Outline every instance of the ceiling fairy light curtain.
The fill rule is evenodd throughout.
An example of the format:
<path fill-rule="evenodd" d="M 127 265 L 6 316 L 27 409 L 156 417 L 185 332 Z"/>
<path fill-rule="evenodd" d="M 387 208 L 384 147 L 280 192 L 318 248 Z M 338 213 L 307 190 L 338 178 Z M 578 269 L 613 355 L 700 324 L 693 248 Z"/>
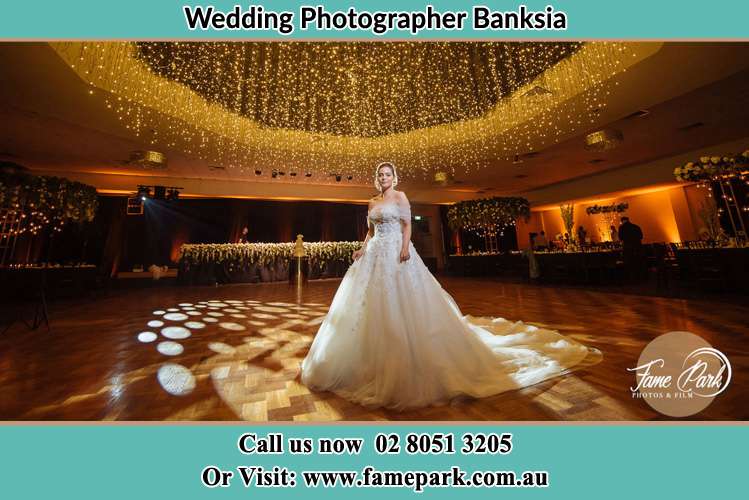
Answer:
<path fill-rule="evenodd" d="M 357 182 L 369 183 L 373 163 L 384 158 L 396 162 L 405 177 L 430 178 L 436 171 L 453 172 L 483 168 L 502 159 L 550 145 L 567 135 L 587 128 L 605 106 L 609 90 L 603 83 L 635 62 L 636 56 L 631 43 L 525 43 L 303 42 L 56 42 L 49 44 L 87 83 L 106 92 L 108 105 L 126 127 L 157 147 L 171 148 L 249 175 L 257 168 L 299 169 L 328 175 L 332 172 L 354 173 Z M 295 181 L 319 182 L 321 178 L 299 177 Z"/>

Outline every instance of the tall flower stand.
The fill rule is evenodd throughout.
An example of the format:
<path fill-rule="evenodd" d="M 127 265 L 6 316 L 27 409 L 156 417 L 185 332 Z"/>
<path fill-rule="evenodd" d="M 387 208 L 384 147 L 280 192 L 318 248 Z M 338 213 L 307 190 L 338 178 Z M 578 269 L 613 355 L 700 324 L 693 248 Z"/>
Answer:
<path fill-rule="evenodd" d="M 301 257 L 291 257 L 289 260 L 289 284 L 300 286 L 307 283 L 309 278 L 309 258 L 305 256 Z"/>

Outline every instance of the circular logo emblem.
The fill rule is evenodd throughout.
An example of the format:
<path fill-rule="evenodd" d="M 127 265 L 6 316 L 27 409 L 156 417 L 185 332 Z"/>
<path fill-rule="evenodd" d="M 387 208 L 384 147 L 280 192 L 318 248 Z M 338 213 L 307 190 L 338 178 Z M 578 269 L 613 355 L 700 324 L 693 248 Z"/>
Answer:
<path fill-rule="evenodd" d="M 695 414 L 703 410 L 721 393 L 728 387 L 732 375 L 730 362 L 722 352 L 714 348 L 699 336 L 689 332 L 669 332 L 658 337 L 649 343 L 642 352 L 636 366 L 627 370 L 635 374 L 635 382 L 631 388 L 633 397 L 643 399 L 656 411 L 672 417 L 683 417 Z"/>

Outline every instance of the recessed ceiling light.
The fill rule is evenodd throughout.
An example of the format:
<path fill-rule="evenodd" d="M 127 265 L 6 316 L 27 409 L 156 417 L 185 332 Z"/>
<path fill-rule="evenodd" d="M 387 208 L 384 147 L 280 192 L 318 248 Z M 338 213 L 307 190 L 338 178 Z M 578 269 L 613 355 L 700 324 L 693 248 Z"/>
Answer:
<path fill-rule="evenodd" d="M 624 119 L 642 118 L 650 114 L 649 110 L 642 109 L 634 112 L 624 117 Z"/>
<path fill-rule="evenodd" d="M 680 127 L 678 127 L 677 130 L 682 131 L 688 131 L 705 126 L 704 122 L 699 121 Z"/>

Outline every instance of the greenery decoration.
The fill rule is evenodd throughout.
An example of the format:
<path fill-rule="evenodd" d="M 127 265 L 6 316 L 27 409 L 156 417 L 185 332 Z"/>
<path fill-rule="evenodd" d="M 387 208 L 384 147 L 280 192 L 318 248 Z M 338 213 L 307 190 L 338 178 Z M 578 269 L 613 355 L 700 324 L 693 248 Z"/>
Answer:
<path fill-rule="evenodd" d="M 94 218 L 98 204 L 96 189 L 92 186 L 58 177 L 33 175 L 27 171 L 14 166 L 0 169 L 0 207 L 19 212 L 22 223 L 16 234 L 26 233 L 37 234 L 43 227 L 51 227 L 53 231 L 60 232 L 65 224 L 91 222 Z"/>
<path fill-rule="evenodd" d="M 567 232 L 571 241 L 575 240 L 576 236 L 574 229 L 574 205 L 569 204 L 567 205 L 560 205 L 560 212 L 562 217 L 566 232 Z"/>
<path fill-rule="evenodd" d="M 450 207 L 447 214 L 449 226 L 454 230 L 462 229 L 474 232 L 478 234 L 495 234 L 502 229 L 515 223 L 521 217 L 526 221 L 530 216 L 530 207 L 527 199 L 520 197 L 493 197 L 460 202 Z"/>
<path fill-rule="evenodd" d="M 295 243 L 247 243 L 245 244 L 183 244 L 180 250 L 180 261 L 186 264 L 218 263 L 235 265 L 239 267 L 251 265 L 267 265 L 288 261 L 294 254 Z M 303 246 L 311 266 L 322 268 L 329 262 L 340 261 L 350 264 L 352 260 L 352 253 L 360 248 L 363 242 L 304 242 Z"/>

